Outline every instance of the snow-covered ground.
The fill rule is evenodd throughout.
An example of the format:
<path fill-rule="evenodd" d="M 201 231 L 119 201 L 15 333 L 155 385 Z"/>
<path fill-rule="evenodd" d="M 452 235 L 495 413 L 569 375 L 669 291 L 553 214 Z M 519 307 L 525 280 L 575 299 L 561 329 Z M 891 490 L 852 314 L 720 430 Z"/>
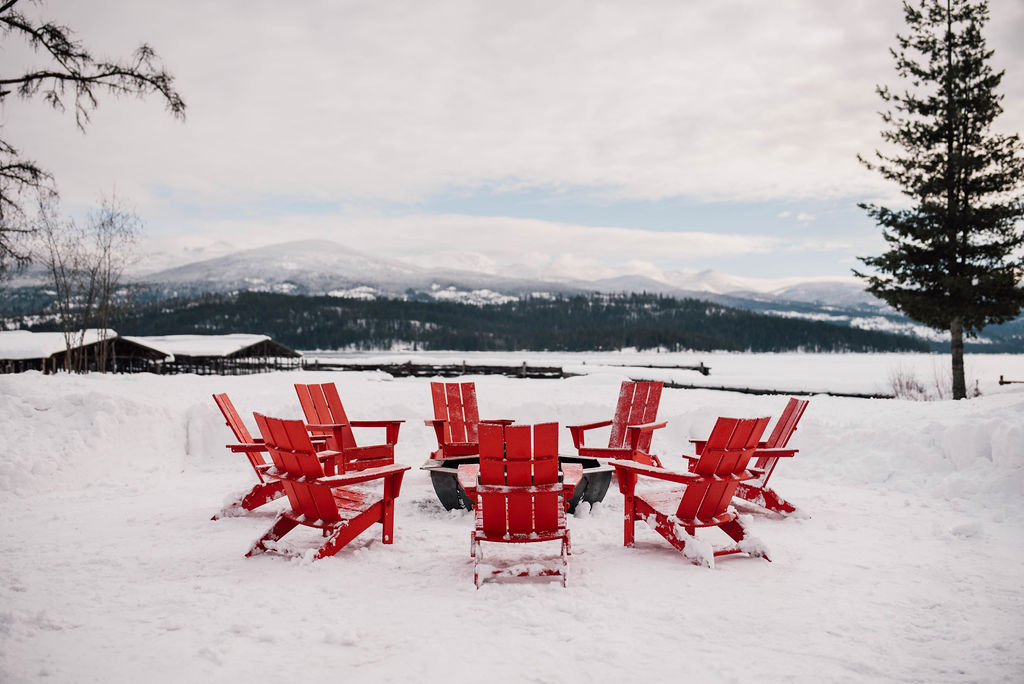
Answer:
<path fill-rule="evenodd" d="M 784 519 L 747 511 L 749 528 L 766 544 L 774 561 L 728 556 L 709 569 L 691 565 L 657 535 L 639 524 L 635 548 L 622 547 L 621 496 L 613 487 L 604 503 L 569 518 L 574 545 L 568 588 L 542 579 L 473 587 L 469 548 L 470 513 L 442 511 L 420 466 L 433 446 L 427 379 L 394 379 L 379 373 L 292 372 L 243 377 L 0 375 L 0 682 L 220 682 L 331 679 L 350 682 L 430 682 L 777 681 L 1021 682 L 1024 676 L 1024 385 L 996 385 L 999 374 L 1024 381 L 1024 357 L 971 356 L 968 361 L 983 395 L 968 402 L 916 402 L 815 396 L 791 444 L 801 451 L 772 477 L 778 492 L 801 506 L 802 515 Z M 209 395 L 226 390 L 241 411 L 300 417 L 292 383 L 336 381 L 352 419 L 405 418 L 396 459 L 411 466 L 398 501 L 395 544 L 386 547 L 372 530 L 328 560 L 242 555 L 265 530 L 282 500 L 243 517 L 209 521 L 211 514 L 254 479 L 243 458 L 222 448 L 232 439 Z M 482 416 L 572 424 L 609 418 L 625 368 L 596 368 L 597 363 L 684 363 L 688 355 L 459 355 L 418 357 L 586 365 L 592 374 L 558 381 L 475 376 Z M 845 391 L 885 391 L 891 367 L 915 371 L 927 381 L 946 359 L 928 356 L 699 354 L 713 375 L 667 373 L 678 382 Z M 659 416 L 670 424 L 655 436 L 654 450 L 678 468 L 689 438 L 706 436 L 717 416 L 777 416 L 787 398 L 702 390 L 665 390 Z M 284 538 L 297 550 L 315 547 L 318 537 L 298 530 Z M 510 550 L 536 556 L 556 548 L 532 547 Z M 562 451 L 572 448 L 567 430 L 561 430 Z M 726 541 L 715 529 L 706 538 Z"/>

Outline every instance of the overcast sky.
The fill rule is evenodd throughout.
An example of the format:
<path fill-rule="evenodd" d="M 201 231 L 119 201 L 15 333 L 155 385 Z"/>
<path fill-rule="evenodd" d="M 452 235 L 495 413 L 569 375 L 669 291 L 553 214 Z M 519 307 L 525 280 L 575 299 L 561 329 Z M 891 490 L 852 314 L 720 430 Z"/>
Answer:
<path fill-rule="evenodd" d="M 856 257 L 881 251 L 880 233 L 855 202 L 893 196 L 893 190 L 855 161 L 880 146 L 877 83 L 897 84 L 888 50 L 904 24 L 898 0 L 532 1 L 438 0 L 158 2 L 147 0 L 51 0 L 25 10 L 70 25 L 98 56 L 126 56 L 142 40 L 151 44 L 173 75 L 188 107 L 186 123 L 170 119 L 159 100 L 103 100 L 84 136 L 69 116 L 50 112 L 43 102 L 10 99 L 0 112 L 4 138 L 56 174 L 67 212 L 80 214 L 103 193 L 118 192 L 146 222 L 150 247 L 174 259 L 304 238 L 330 238 L 361 251 L 432 265 L 476 264 L 497 272 L 517 268 L 568 275 L 608 276 L 618 273 L 708 269 L 759 277 L 848 275 Z M 1024 131 L 1024 0 L 993 0 L 987 35 L 997 69 L 1006 69 L 1001 132 Z M 1 72 L 25 56 L 4 40 Z"/>

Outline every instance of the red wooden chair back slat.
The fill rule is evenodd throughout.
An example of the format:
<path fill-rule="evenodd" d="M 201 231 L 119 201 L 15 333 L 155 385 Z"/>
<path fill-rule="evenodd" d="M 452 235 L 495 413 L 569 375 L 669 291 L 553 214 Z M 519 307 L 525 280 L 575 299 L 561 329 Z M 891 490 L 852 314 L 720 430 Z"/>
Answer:
<path fill-rule="evenodd" d="M 306 422 L 313 424 L 325 424 L 331 422 L 329 415 L 321 416 L 313 400 L 309 385 L 301 384 L 295 384 L 294 386 L 301 405 Z M 313 434 L 324 434 L 328 431 L 322 430 L 316 430 Z"/>
<path fill-rule="evenodd" d="M 557 483 L 559 476 L 558 447 L 558 432 L 556 423 L 539 424 L 534 428 L 533 467 L 534 484 L 545 485 Z M 547 493 L 537 493 L 534 498 L 534 510 L 535 528 L 540 532 L 558 529 L 559 507 L 557 491 Z"/>
<path fill-rule="evenodd" d="M 212 395 L 225 420 L 227 425 L 231 430 L 238 442 L 242 444 L 252 444 L 254 440 L 227 394 L 223 393 Z M 250 451 L 245 454 L 262 483 L 264 479 L 259 467 L 266 465 L 266 461 L 259 451 Z"/>
<path fill-rule="evenodd" d="M 797 425 L 808 405 L 810 400 L 801 400 L 790 397 L 784 410 L 770 435 L 765 441 L 765 448 L 785 448 L 796 429 Z"/>
<path fill-rule="evenodd" d="M 620 392 L 613 417 L 609 441 L 609 448 L 621 448 L 625 446 L 626 426 L 655 422 L 663 386 L 663 382 L 622 381 Z M 645 452 L 649 450 L 653 434 L 648 433 L 642 436 L 638 448 Z"/>
<path fill-rule="evenodd" d="M 688 485 L 677 510 L 677 516 L 682 520 L 692 519 L 707 520 L 724 513 L 738 484 L 736 480 L 722 479 L 745 470 L 770 419 L 765 417 L 753 419 L 719 418 L 697 462 L 691 472 L 703 476 L 701 480 Z"/>
<path fill-rule="evenodd" d="M 493 484 L 504 484 L 526 490 L 505 495 L 507 510 L 507 529 L 510 534 L 528 535 L 533 529 L 533 498 L 529 488 L 532 483 L 531 438 L 529 426 L 524 425 L 505 430 L 505 474 L 504 483 L 498 482 Z"/>
<path fill-rule="evenodd" d="M 625 427 L 628 421 L 630 410 L 632 406 L 636 383 L 629 381 L 623 381 L 620 387 L 620 392 L 612 419 L 611 431 L 609 438 L 609 448 L 615 448 L 622 447 L 625 437 Z"/>
<path fill-rule="evenodd" d="M 464 415 L 461 397 L 461 389 L 457 383 L 445 383 L 447 407 L 448 409 L 448 425 L 452 442 L 467 442 Z"/>
<path fill-rule="evenodd" d="M 785 448 L 796 429 L 797 425 L 810 401 L 790 397 L 772 432 L 765 442 L 765 448 Z M 763 474 L 749 484 L 756 486 L 764 487 L 771 475 L 778 462 L 778 457 L 758 457 L 755 463 L 755 467 L 764 470 Z"/>
<path fill-rule="evenodd" d="M 450 426 L 447 424 L 448 418 L 448 413 L 445 383 L 437 382 L 430 382 L 431 394 L 435 420 L 441 420 L 446 421 L 443 436 L 445 442 L 451 442 Z"/>
<path fill-rule="evenodd" d="M 338 508 L 330 487 L 309 481 L 298 481 L 299 477 L 313 479 L 323 477 L 325 472 L 302 421 L 277 419 L 255 413 L 257 423 L 270 452 L 272 460 L 280 475 L 293 512 L 313 520 L 332 522 L 340 520 Z"/>
<path fill-rule="evenodd" d="M 499 426 L 485 426 L 479 431 L 480 461 L 480 484 L 505 484 L 505 466 L 504 459 L 505 439 L 503 429 Z M 480 493 L 483 529 L 490 535 L 494 534 L 503 535 L 507 528 L 505 496 L 499 493 Z"/>
<path fill-rule="evenodd" d="M 535 492 L 533 485 L 550 485 L 558 482 L 557 423 L 533 425 L 531 441 L 531 425 L 509 426 L 485 424 L 479 426 L 480 461 L 481 511 L 483 531 L 489 537 L 500 537 L 506 534 L 527 535 L 533 532 L 550 532 L 558 529 L 559 505 L 558 492 Z M 521 491 L 499 492 L 486 492 L 488 485 L 522 488 Z"/>
<path fill-rule="evenodd" d="M 444 432 L 444 437 L 447 443 L 473 443 L 478 441 L 479 414 L 475 386 L 473 382 L 457 383 L 430 382 L 435 419 L 446 421 Z"/>
<path fill-rule="evenodd" d="M 320 387 L 327 405 L 329 413 L 332 417 L 334 423 L 343 423 L 347 425 L 342 431 L 345 449 L 354 448 L 357 446 L 352 429 L 348 427 L 349 419 L 344 408 L 335 384 L 333 383 L 326 383 L 319 386 L 315 385 L 312 387 Z"/>
<path fill-rule="evenodd" d="M 253 443 L 253 439 L 251 435 L 234 406 L 226 393 L 214 394 L 213 398 L 225 419 L 226 423 L 240 443 Z"/>
<path fill-rule="evenodd" d="M 307 422 L 313 424 L 346 424 L 346 428 L 342 429 L 343 445 L 337 445 L 348 450 L 357 446 L 352 429 L 347 426 L 349 421 L 336 387 L 335 383 L 324 383 L 307 385 L 295 384 L 295 388 Z M 315 432 L 319 434 L 333 434 L 328 430 Z"/>
<path fill-rule="evenodd" d="M 471 442 L 478 442 L 478 426 L 480 421 L 478 407 L 475 384 L 471 382 L 460 383 L 462 394 L 462 401 L 464 421 L 466 432 L 466 441 Z"/>

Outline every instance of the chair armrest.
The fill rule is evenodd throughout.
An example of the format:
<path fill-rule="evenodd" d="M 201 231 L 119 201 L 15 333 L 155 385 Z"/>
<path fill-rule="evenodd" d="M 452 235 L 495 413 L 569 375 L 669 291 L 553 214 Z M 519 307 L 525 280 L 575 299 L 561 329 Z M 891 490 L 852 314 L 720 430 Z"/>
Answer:
<path fill-rule="evenodd" d="M 567 425 L 566 427 L 571 430 L 587 430 L 611 425 L 613 421 L 609 419 L 592 423 L 575 425 Z"/>
<path fill-rule="evenodd" d="M 667 421 L 663 421 L 659 423 L 651 423 L 636 425 L 626 425 L 627 437 L 631 450 L 637 450 L 640 438 L 645 433 L 653 433 L 654 430 L 662 428 L 667 425 Z"/>
<path fill-rule="evenodd" d="M 632 474 L 652 477 L 660 480 L 688 484 L 693 482 L 703 477 L 693 473 L 672 471 L 657 467 L 628 460 L 615 459 L 608 462 L 618 471 L 626 471 Z"/>
<path fill-rule="evenodd" d="M 399 465 L 390 465 L 377 468 L 373 468 L 341 475 L 333 475 L 315 479 L 317 483 L 333 487 L 354 484 L 403 474 L 411 466 Z"/>
<path fill-rule="evenodd" d="M 770 458 L 793 457 L 800 450 L 794 449 L 779 449 L 775 448 L 771 449 L 767 449 L 757 448 L 752 456 L 755 458 Z"/>
<path fill-rule="evenodd" d="M 457 475 L 458 482 L 463 488 L 467 494 L 472 499 L 475 495 L 475 491 L 478 483 L 479 465 L 475 464 L 463 464 L 458 466 Z"/>
<path fill-rule="evenodd" d="M 392 446 L 397 443 L 399 430 L 404 420 L 380 420 L 376 421 L 350 421 L 349 424 L 352 427 L 384 427 L 386 431 L 385 441 L 388 446 Z"/>
<path fill-rule="evenodd" d="M 612 420 L 605 420 L 593 423 L 576 425 L 569 425 L 565 426 L 570 430 L 574 445 L 577 450 L 584 445 L 584 432 L 591 429 L 609 426 L 612 424 Z"/>
<path fill-rule="evenodd" d="M 489 424 L 498 424 L 506 426 L 514 423 L 516 421 L 513 419 L 487 419 L 485 420 L 481 419 L 478 423 Z"/>
<path fill-rule="evenodd" d="M 431 419 L 423 421 L 426 426 L 434 427 L 435 434 L 438 446 L 441 447 L 445 446 L 444 429 L 448 421 L 445 419 Z"/>
<path fill-rule="evenodd" d="M 566 463 L 561 465 L 562 477 L 562 483 L 565 490 L 570 494 L 580 482 L 583 476 L 583 465 L 578 463 Z"/>
<path fill-rule="evenodd" d="M 307 430 L 332 431 L 336 428 L 341 428 L 350 425 L 346 423 L 316 424 L 308 423 L 306 425 Z"/>
<path fill-rule="evenodd" d="M 232 452 L 239 453 L 263 452 L 268 451 L 268 447 L 262 441 L 259 443 L 250 443 L 232 444 L 224 445 Z"/>

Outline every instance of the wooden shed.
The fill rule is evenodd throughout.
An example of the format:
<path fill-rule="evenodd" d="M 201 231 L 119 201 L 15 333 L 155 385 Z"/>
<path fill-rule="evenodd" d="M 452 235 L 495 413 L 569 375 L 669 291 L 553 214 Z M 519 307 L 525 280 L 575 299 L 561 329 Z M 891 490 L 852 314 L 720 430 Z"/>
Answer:
<path fill-rule="evenodd" d="M 120 338 L 148 347 L 160 350 L 172 358 L 161 364 L 161 373 L 185 373 L 231 375 L 301 368 L 302 354 L 282 345 L 265 335 L 239 334 L 198 335 L 132 336 Z"/>
<path fill-rule="evenodd" d="M 83 360 L 82 369 L 90 371 L 123 372 L 159 372 L 162 363 L 172 358 L 169 354 L 140 342 L 119 337 L 115 331 L 107 329 L 90 329 L 73 336 L 71 354 Z M 61 371 L 67 368 L 68 347 L 64 332 L 36 332 L 18 330 L 14 331 L 0 331 L 0 374 L 36 370 L 48 373 Z"/>

